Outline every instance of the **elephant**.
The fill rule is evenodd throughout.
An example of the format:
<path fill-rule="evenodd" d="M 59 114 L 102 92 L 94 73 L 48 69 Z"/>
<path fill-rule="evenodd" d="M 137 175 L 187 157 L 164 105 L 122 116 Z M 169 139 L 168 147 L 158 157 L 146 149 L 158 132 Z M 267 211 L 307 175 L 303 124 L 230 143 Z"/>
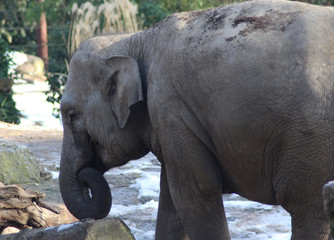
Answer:
<path fill-rule="evenodd" d="M 295 2 L 275 0 L 255 0 L 211 9 L 173 14 L 151 28 L 135 33 L 96 36 L 85 40 L 71 57 L 68 77 L 61 103 L 61 111 L 64 130 L 60 166 L 59 184 L 63 200 L 70 211 L 79 219 L 92 218 L 99 219 L 107 216 L 111 206 L 111 193 L 103 174 L 111 168 L 118 167 L 152 152 L 161 163 L 160 191 L 155 240 L 176 240 L 231 239 L 223 205 L 222 194 L 236 193 L 248 199 L 270 205 L 280 205 L 291 215 L 292 239 L 329 239 L 330 233 L 321 193 L 323 185 L 334 178 L 334 27 L 334 9 Z"/>

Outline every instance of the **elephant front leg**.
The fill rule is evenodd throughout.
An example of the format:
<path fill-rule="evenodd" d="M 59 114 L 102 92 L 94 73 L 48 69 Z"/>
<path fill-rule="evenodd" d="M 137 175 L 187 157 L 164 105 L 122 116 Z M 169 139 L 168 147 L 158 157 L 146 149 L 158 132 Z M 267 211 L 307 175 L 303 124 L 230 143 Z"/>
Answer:
<path fill-rule="evenodd" d="M 159 205 L 157 223 L 155 240 L 183 240 L 187 239 L 185 231 L 183 226 L 176 212 L 176 210 L 171 198 L 168 184 L 166 176 L 165 166 L 162 164 L 160 180 L 160 190 Z"/>
<path fill-rule="evenodd" d="M 205 239 L 216 240 L 226 240 L 230 239 L 225 213 L 222 200 L 222 180 L 217 160 L 211 152 L 197 139 L 189 134 L 183 133 L 182 138 L 177 136 L 171 141 L 165 144 L 165 153 L 163 153 L 166 158 L 165 162 L 167 179 L 170 193 L 173 202 L 178 216 L 191 240 L 201 240 Z M 175 133 L 181 132 L 175 130 Z"/>

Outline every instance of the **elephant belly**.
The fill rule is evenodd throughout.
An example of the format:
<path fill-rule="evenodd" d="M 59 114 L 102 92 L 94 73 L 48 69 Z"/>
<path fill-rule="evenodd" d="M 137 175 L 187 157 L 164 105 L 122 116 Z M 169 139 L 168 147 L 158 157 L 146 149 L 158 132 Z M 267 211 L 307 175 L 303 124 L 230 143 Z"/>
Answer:
<path fill-rule="evenodd" d="M 221 143 L 221 147 L 217 147 L 219 156 L 220 167 L 223 177 L 223 193 L 236 193 L 248 199 L 268 204 L 277 204 L 273 183 L 274 181 L 274 175 L 273 162 L 278 160 L 274 155 L 270 156 L 263 156 L 263 154 L 275 154 L 273 153 L 263 153 L 266 151 L 252 142 L 247 144 L 244 140 L 238 141 L 234 144 Z"/>

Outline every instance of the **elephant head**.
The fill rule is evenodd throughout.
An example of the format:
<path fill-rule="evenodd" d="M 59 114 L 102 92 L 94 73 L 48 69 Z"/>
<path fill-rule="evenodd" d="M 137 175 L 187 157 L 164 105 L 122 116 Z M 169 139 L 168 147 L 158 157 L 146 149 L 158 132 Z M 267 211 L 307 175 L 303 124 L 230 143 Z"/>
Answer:
<path fill-rule="evenodd" d="M 130 57 L 124 56 L 106 56 L 97 51 L 101 47 L 101 43 L 95 39 L 90 39 L 78 49 L 71 59 L 68 80 L 65 87 L 65 92 L 61 101 L 61 110 L 64 132 L 60 168 L 59 184 L 63 200 L 71 213 L 79 219 L 90 218 L 99 219 L 108 215 L 111 205 L 111 196 L 109 187 L 103 176 L 104 172 L 113 167 L 122 165 L 131 160 L 144 156 L 148 151 L 143 139 L 143 127 L 147 114 L 146 106 L 143 102 L 143 90 L 137 61 Z"/>

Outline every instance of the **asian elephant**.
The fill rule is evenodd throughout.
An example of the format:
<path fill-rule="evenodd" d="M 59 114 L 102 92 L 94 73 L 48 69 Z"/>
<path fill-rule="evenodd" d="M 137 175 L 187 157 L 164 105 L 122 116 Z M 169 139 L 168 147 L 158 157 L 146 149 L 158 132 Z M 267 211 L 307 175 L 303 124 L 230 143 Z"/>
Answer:
<path fill-rule="evenodd" d="M 59 180 L 62 197 L 71 212 L 78 218 L 103 218 L 108 214 L 111 203 L 110 190 L 102 174 L 108 170 L 143 156 L 150 151 L 154 153 L 161 163 L 160 197 L 155 238 L 161 240 L 179 240 L 188 237 L 192 240 L 207 240 L 230 239 L 222 198 L 223 193 L 236 193 L 246 198 L 266 204 L 281 205 L 292 215 L 292 239 L 306 240 L 329 239 L 329 231 L 321 195 L 322 186 L 334 177 L 334 9 L 330 7 L 318 7 L 303 3 L 273 0 L 262 1 L 256 0 L 214 9 L 175 14 L 151 28 L 135 34 L 99 36 L 84 41 L 72 57 L 65 92 L 61 101 L 61 109 L 64 131 Z"/>

